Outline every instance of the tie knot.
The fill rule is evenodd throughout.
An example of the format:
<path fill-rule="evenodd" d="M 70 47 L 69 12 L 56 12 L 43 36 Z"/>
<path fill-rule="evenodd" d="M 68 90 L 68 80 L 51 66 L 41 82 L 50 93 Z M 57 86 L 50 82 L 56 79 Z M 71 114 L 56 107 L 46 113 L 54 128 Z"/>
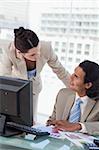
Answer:
<path fill-rule="evenodd" d="M 82 103 L 83 103 L 81 99 L 79 98 L 76 100 L 76 104 L 79 105 Z"/>

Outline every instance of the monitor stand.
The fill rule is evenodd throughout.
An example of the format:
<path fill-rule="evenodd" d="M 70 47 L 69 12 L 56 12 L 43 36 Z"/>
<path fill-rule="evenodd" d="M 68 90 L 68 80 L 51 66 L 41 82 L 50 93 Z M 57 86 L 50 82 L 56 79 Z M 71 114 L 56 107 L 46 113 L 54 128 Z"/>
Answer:
<path fill-rule="evenodd" d="M 0 115 L 0 135 L 3 136 L 7 137 L 16 135 L 20 134 L 24 133 L 23 132 L 16 129 L 12 129 L 12 128 L 6 126 L 6 116 L 1 114 Z"/>

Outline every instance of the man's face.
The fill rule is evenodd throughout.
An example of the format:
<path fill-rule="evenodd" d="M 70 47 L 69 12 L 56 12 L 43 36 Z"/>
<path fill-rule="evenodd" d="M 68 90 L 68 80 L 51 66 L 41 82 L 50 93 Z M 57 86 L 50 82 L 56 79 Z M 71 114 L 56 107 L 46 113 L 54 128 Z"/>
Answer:
<path fill-rule="evenodd" d="M 84 72 L 82 68 L 78 66 L 79 67 L 76 67 L 73 74 L 71 75 L 70 80 L 70 88 L 79 94 L 80 94 L 80 97 L 82 95 L 83 97 L 83 93 L 85 96 L 86 90 L 86 83 L 84 83 L 85 72 Z"/>

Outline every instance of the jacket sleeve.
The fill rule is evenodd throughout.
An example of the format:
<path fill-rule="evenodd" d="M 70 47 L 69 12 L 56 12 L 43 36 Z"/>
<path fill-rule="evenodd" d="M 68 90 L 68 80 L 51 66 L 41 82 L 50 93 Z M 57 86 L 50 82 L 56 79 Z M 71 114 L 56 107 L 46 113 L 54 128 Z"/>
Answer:
<path fill-rule="evenodd" d="M 11 76 L 12 70 L 12 65 L 11 60 L 10 60 L 8 55 L 7 54 L 6 50 L 3 50 L 2 58 L 0 64 L 0 75 L 3 76 Z"/>
<path fill-rule="evenodd" d="M 94 107 L 92 112 L 89 114 L 89 118 L 86 118 L 88 119 L 84 122 L 83 123 L 86 129 L 87 133 L 92 134 L 98 134 L 99 136 L 99 99 L 97 99 L 97 101 Z"/>
<path fill-rule="evenodd" d="M 57 118 L 57 111 L 59 111 L 57 107 L 57 104 L 59 100 L 59 98 L 58 98 L 61 92 L 61 90 L 60 90 L 57 95 L 56 98 L 55 102 L 51 116 L 50 115 L 48 120 L 56 120 Z"/>
<path fill-rule="evenodd" d="M 95 121 L 93 122 L 84 122 L 85 127 L 88 134 L 97 135 L 99 135 L 99 121 Z"/>
<path fill-rule="evenodd" d="M 12 41 L 4 51 L 3 50 L 2 58 L 0 71 L 0 75 L 5 76 L 16 77 L 24 79 L 27 79 L 27 75 L 26 64 L 24 58 L 19 59 L 19 58 L 16 57 L 15 46 L 14 48 L 13 43 Z"/>
<path fill-rule="evenodd" d="M 49 120 L 62 120 L 64 112 L 66 106 L 66 102 L 65 98 L 62 98 L 66 96 L 67 95 L 64 93 L 68 93 L 68 94 L 72 92 L 69 92 L 69 93 L 66 91 L 70 89 L 68 88 L 62 88 L 62 90 L 61 88 L 57 94 L 54 106 L 51 116 L 50 115 Z"/>
<path fill-rule="evenodd" d="M 49 47 L 50 51 L 49 55 L 50 53 L 48 60 L 48 64 L 52 69 L 53 71 L 62 82 L 68 87 L 70 78 L 70 75 L 68 71 L 66 70 L 58 59 L 57 55 L 53 52 L 51 44 L 50 45 L 50 49 Z"/>
<path fill-rule="evenodd" d="M 57 96 L 56 99 L 54 106 L 53 111 L 51 115 L 51 117 L 50 115 L 48 120 L 56 120 L 56 112 L 57 100 Z"/>

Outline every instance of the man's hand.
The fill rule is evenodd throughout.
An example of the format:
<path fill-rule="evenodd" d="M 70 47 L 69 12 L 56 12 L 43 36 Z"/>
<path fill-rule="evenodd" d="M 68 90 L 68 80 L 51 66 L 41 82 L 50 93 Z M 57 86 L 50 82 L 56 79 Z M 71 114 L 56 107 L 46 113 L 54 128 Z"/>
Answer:
<path fill-rule="evenodd" d="M 68 121 L 62 120 L 54 120 L 49 122 L 50 125 L 54 125 L 55 126 L 55 130 L 68 131 L 76 131 L 81 130 L 81 125 L 78 123 L 69 123 Z"/>
<path fill-rule="evenodd" d="M 56 125 L 52 123 L 55 121 L 54 119 L 54 121 L 49 119 L 50 120 L 47 120 L 46 124 L 47 126 L 54 125 Z"/>

